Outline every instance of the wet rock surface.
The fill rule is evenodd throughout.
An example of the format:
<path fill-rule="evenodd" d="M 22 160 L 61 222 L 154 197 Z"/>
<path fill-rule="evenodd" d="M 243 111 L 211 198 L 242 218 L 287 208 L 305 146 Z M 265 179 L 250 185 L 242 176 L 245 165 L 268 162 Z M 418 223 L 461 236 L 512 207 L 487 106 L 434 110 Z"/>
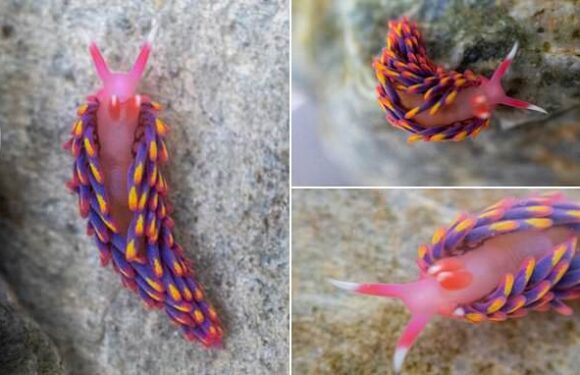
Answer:
<path fill-rule="evenodd" d="M 398 300 L 353 295 L 338 290 L 327 282 L 329 278 L 357 282 L 390 282 L 397 283 L 414 280 L 419 274 L 415 263 L 417 247 L 430 240 L 435 230 L 450 223 L 461 211 L 476 212 L 508 196 L 526 196 L 530 191 L 512 190 L 470 190 L 314 191 L 300 190 L 293 192 L 293 252 L 292 299 L 293 325 L 292 330 L 293 370 L 294 374 L 390 374 L 395 343 L 409 317 L 404 305 Z M 548 374 L 575 375 L 580 362 L 578 355 L 580 348 L 580 302 L 571 303 L 575 313 L 572 317 L 564 317 L 554 313 L 530 313 L 527 317 L 498 324 L 487 323 L 476 325 L 440 318 L 431 321 L 407 356 L 403 374 L 483 374 L 507 375 L 526 374 Z M 570 191 L 566 196 L 576 201 L 580 200 L 580 194 Z"/>
<path fill-rule="evenodd" d="M 351 184 L 359 186 L 364 185 L 576 185 L 580 178 L 579 157 L 580 129 L 580 6 L 574 1 L 404 1 L 358 0 L 310 2 L 297 0 L 294 6 L 293 38 L 295 75 L 299 83 L 311 91 L 319 104 L 320 122 L 318 131 L 329 156 L 350 173 Z M 520 43 L 520 49 L 503 84 L 507 94 L 545 107 L 550 113 L 549 117 L 529 111 L 498 107 L 492 126 L 475 139 L 457 143 L 430 144 L 422 142 L 411 145 L 406 143 L 407 134 L 390 126 L 386 121 L 374 95 L 375 79 L 370 61 L 382 50 L 387 29 L 387 21 L 405 15 L 418 21 L 431 59 L 449 69 L 463 70 L 468 68 L 488 78 L 516 41 Z"/>
<path fill-rule="evenodd" d="M 288 229 L 288 82 L 288 6 L 286 1 L 92 1 L 3 1 L 0 5 L 0 125 L 3 133 L 0 160 L 0 269 L 24 308 L 56 344 L 65 366 L 74 374 L 225 374 L 266 374 L 286 372 L 288 362 Z M 93 240 L 88 238 L 74 198 L 63 185 L 70 176 L 72 158 L 61 149 L 74 119 L 76 106 L 99 85 L 86 47 L 92 39 L 97 41 L 112 69 L 124 70 L 130 67 L 155 17 L 160 25 L 141 90 L 164 105 L 162 117 L 172 128 L 167 140 L 171 159 L 164 171 L 170 186 L 170 197 L 175 207 L 176 237 L 185 250 L 224 323 L 226 334 L 223 350 L 210 350 L 183 340 L 162 311 L 147 311 L 138 297 L 121 288 L 120 278 L 110 267 L 101 269 Z"/>

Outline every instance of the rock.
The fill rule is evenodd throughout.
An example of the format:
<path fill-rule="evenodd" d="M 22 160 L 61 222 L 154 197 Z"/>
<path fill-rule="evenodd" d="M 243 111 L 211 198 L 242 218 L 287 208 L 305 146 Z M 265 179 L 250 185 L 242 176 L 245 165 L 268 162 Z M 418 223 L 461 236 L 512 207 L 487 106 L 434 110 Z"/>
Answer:
<path fill-rule="evenodd" d="M 288 6 L 286 1 L 126 1 L 112 5 L 103 0 L 38 2 L 9 0 L 0 3 L 0 98 L 2 145 L 0 152 L 0 269 L 30 314 L 57 345 L 65 364 L 76 373 L 89 374 L 197 373 L 210 374 L 236 373 L 268 374 L 285 372 L 288 365 L 288 36 Z M 192 261 L 209 297 L 224 320 L 226 335 L 223 350 L 209 350 L 183 340 L 162 311 L 147 311 L 138 297 L 121 288 L 120 277 L 109 268 L 100 268 L 94 241 L 85 235 L 85 222 L 79 217 L 76 200 L 67 193 L 64 183 L 70 176 L 72 158 L 59 147 L 67 138 L 78 105 L 99 86 L 87 48 L 91 39 L 96 39 L 112 69 L 128 69 L 156 17 L 160 25 L 141 91 L 155 98 L 166 108 L 161 117 L 171 126 L 168 143 L 171 160 L 165 171 L 175 209 L 176 237 Z"/>
<path fill-rule="evenodd" d="M 356 190 L 295 190 L 293 194 L 293 232 L 292 325 L 293 371 L 298 374 L 390 374 L 395 343 L 410 315 L 400 301 L 382 298 L 358 296 L 339 291 L 328 282 L 329 278 L 357 282 L 402 282 L 414 280 L 418 275 L 415 259 L 419 245 L 429 241 L 436 229 L 449 223 L 462 211 L 476 212 L 508 196 L 526 196 L 530 191 L 514 190 L 391 190 L 386 191 Z M 574 316 L 564 317 L 554 313 L 530 313 L 526 318 L 499 323 L 474 325 L 449 319 L 437 318 L 430 322 L 408 354 L 403 373 L 408 375 L 451 374 L 497 374 L 549 374 L 572 375 L 578 373 L 580 345 L 580 304 L 578 300 L 570 304 L 575 310 Z M 580 201 L 580 191 L 565 191 L 568 198 Z"/>
<path fill-rule="evenodd" d="M 18 304 L 15 297 L 4 280 L 0 279 L 0 353 L 0 373 L 7 375 L 46 374 L 65 374 L 65 369 L 55 345 L 39 327 L 35 322 L 30 319 Z"/>
<path fill-rule="evenodd" d="M 580 8 L 571 1 L 552 6 L 545 2 L 513 1 L 481 1 L 367 1 L 315 2 L 296 0 L 295 5 L 294 31 L 295 51 L 293 55 L 297 84 L 312 89 L 319 106 L 321 124 L 318 130 L 329 156 L 350 174 L 351 184 L 360 185 L 575 185 L 580 179 L 578 136 L 580 125 Z M 376 81 L 371 64 L 372 60 L 382 49 L 387 29 L 387 21 L 404 15 L 418 21 L 430 55 L 434 61 L 448 68 L 462 71 L 467 68 L 488 77 L 506 55 L 515 41 L 519 41 L 520 48 L 510 71 L 503 81 L 507 94 L 545 107 L 552 114 L 548 117 L 533 112 L 500 107 L 495 113 L 495 122 L 476 139 L 457 143 L 406 143 L 407 134 L 390 126 L 376 102 L 374 91 Z"/>

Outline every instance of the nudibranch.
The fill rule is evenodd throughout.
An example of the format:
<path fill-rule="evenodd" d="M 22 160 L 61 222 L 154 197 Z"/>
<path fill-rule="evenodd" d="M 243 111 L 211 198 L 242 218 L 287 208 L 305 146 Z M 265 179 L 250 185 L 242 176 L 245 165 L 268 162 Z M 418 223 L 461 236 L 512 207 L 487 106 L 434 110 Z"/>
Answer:
<path fill-rule="evenodd" d="M 110 71 L 96 43 L 91 43 L 89 50 L 102 86 L 79 107 L 70 138 L 64 146 L 74 157 L 71 180 L 67 184 L 70 190 L 78 195 L 79 214 L 87 220 L 87 234 L 94 237 L 103 267 L 111 262 L 115 271 L 119 273 L 124 286 L 138 294 L 148 308 L 164 309 L 170 319 L 178 325 L 187 340 L 200 342 L 207 347 L 221 347 L 223 331 L 215 310 L 207 301 L 202 287 L 193 272 L 192 265 L 185 257 L 184 251 L 176 241 L 173 233 L 174 221 L 171 217 L 172 207 L 169 202 L 167 181 L 162 172 L 161 165 L 167 162 L 169 157 L 165 139 L 170 127 L 159 117 L 161 106 L 147 96 L 138 94 L 137 88 L 145 70 L 152 46 L 151 36 L 142 46 L 135 63 L 128 73 Z"/>
<path fill-rule="evenodd" d="M 517 51 L 517 42 L 489 80 L 468 70 L 464 72 L 448 71 L 432 62 L 429 58 L 421 35 L 415 22 L 411 23 L 406 17 L 399 21 L 390 21 L 386 44 L 380 56 L 374 59 L 373 66 L 379 83 L 376 88 L 376 94 L 380 105 L 386 113 L 386 120 L 395 127 L 413 133 L 407 141 L 460 141 L 470 136 L 476 136 L 489 125 L 492 112 L 498 104 L 527 109 L 547 113 L 544 109 L 532 104 L 506 96 L 501 84 L 501 79 L 509 68 Z"/>
<path fill-rule="evenodd" d="M 524 316 L 530 311 L 543 311 L 554 310 L 563 315 L 572 315 L 572 309 L 564 301 L 580 298 L 580 255 L 577 251 L 580 228 L 580 204 L 565 200 L 560 194 L 554 194 L 523 199 L 507 198 L 475 215 L 462 214 L 448 227 L 437 230 L 428 244 L 419 246 L 417 262 L 420 273 L 418 280 L 404 284 L 356 283 L 330 280 L 334 285 L 345 290 L 365 295 L 400 298 L 411 312 L 411 319 L 397 342 L 393 362 L 395 374 L 400 372 L 407 352 L 430 319 L 437 315 L 478 323 L 486 321 L 499 322 Z"/>

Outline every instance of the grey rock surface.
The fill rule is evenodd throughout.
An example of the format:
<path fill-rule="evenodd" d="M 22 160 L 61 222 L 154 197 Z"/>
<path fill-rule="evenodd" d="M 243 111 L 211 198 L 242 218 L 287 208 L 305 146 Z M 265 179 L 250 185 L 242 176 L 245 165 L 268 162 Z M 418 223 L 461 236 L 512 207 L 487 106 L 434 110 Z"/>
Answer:
<path fill-rule="evenodd" d="M 0 125 L 3 133 L 0 154 L 0 270 L 25 308 L 57 345 L 66 367 L 76 374 L 268 374 L 285 372 L 288 364 L 288 47 L 289 8 L 286 0 L 200 1 L 31 1 L 9 0 L 0 2 Z M 96 246 L 85 234 L 85 223 L 78 215 L 76 200 L 63 186 L 70 174 L 72 159 L 61 149 L 75 117 L 76 106 L 99 85 L 86 47 L 95 38 L 113 69 L 128 70 L 155 17 L 160 25 L 141 90 L 165 106 L 162 117 L 171 127 L 168 143 L 171 160 L 165 171 L 170 187 L 170 197 L 175 206 L 176 238 L 183 246 L 224 323 L 226 334 L 224 350 L 209 350 L 183 340 L 162 311 L 146 311 L 138 297 L 121 288 L 119 277 L 111 268 L 100 268 Z"/>
<path fill-rule="evenodd" d="M 416 279 L 418 272 L 415 261 L 418 247 L 429 240 L 437 229 L 452 222 L 460 212 L 476 212 L 508 196 L 527 196 L 531 191 L 513 190 L 426 190 L 293 190 L 292 245 L 293 249 L 292 288 L 292 360 L 294 374 L 391 374 L 391 364 L 395 343 L 410 315 L 401 302 L 393 299 L 359 296 L 338 290 L 328 282 L 328 278 L 357 282 L 388 282 L 399 283 Z M 403 373 L 410 375 L 448 374 L 463 375 L 577 374 L 580 363 L 580 300 L 570 303 L 576 314 L 568 318 L 554 313 L 531 313 L 525 318 L 494 324 L 486 323 L 475 325 L 438 317 L 430 322 L 408 354 Z M 569 199 L 580 201 L 580 191 L 565 191 Z"/>
<path fill-rule="evenodd" d="M 451 0 L 423 1 L 344 0 L 339 2 L 296 0 L 293 11 L 293 61 L 298 84 L 313 92 L 319 105 L 320 123 L 317 130 L 329 157 L 348 172 L 352 185 L 449 185 L 523 186 L 532 185 L 577 185 L 580 180 L 579 153 L 580 135 L 580 5 L 575 1 L 455 1 Z M 503 84 L 507 94 L 545 107 L 550 113 L 549 118 L 533 112 L 499 107 L 491 126 L 477 138 L 458 143 L 406 143 L 407 134 L 389 125 L 375 99 L 376 79 L 371 65 L 372 59 L 383 49 L 388 20 L 405 16 L 418 21 L 431 58 L 444 67 L 461 71 L 468 69 L 488 77 L 507 54 L 515 41 L 519 41 L 520 49 Z"/>
<path fill-rule="evenodd" d="M 29 318 L 19 305 L 13 293 L 5 281 L 0 278 L 0 373 L 6 375 L 37 374 L 54 374 L 63 373 L 65 370 L 56 346 L 38 326 L 38 325 Z"/>

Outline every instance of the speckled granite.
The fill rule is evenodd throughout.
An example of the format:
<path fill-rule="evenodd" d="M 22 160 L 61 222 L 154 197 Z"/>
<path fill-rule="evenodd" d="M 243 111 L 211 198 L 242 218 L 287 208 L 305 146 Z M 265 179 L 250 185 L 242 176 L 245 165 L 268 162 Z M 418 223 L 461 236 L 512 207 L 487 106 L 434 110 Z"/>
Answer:
<path fill-rule="evenodd" d="M 54 374 L 63 373 L 65 369 L 55 344 L 47 336 L 27 315 L 22 309 L 13 293 L 5 282 L 0 277 L 0 373 L 4 375 L 39 374 Z"/>
<path fill-rule="evenodd" d="M 401 282 L 416 278 L 418 272 L 415 263 L 417 246 L 430 239 L 436 228 L 451 222 L 460 211 L 477 211 L 507 196 L 523 196 L 529 192 L 518 190 L 460 190 L 324 191 L 300 190 L 293 192 L 293 260 L 292 309 L 293 370 L 295 374 L 390 374 L 394 345 L 409 315 L 401 301 L 380 298 L 357 296 L 339 291 L 327 282 L 328 278 L 353 281 Z M 524 319 L 495 324 L 472 325 L 464 322 L 440 318 L 431 321 L 407 357 L 403 374 L 451 374 L 487 375 L 546 374 L 574 375 L 580 365 L 580 302 L 571 303 L 576 312 L 572 317 L 563 317 L 555 313 L 532 313 Z M 569 199 L 580 200 L 580 191 L 569 191 Z"/>
<path fill-rule="evenodd" d="M 262 374 L 283 373 L 288 367 L 288 44 L 288 1 L 267 1 L 119 1 L 30 1 L 10 0 L 0 2 L 0 124 L 2 131 L 0 169 L 0 270 L 17 295 L 23 306 L 54 341 L 67 368 L 76 374 Z M 71 157 L 59 147 L 66 139 L 78 105 L 98 84 L 86 46 L 94 37 L 113 69 L 128 69 L 157 14 L 160 26 L 142 88 L 166 108 L 162 116 L 173 129 L 167 141 L 172 160 L 165 170 L 171 187 L 170 196 L 175 206 L 176 236 L 185 249 L 210 297 L 223 318 L 226 334 L 224 350 L 208 350 L 183 340 L 162 311 L 146 311 L 138 297 L 121 288 L 118 274 L 99 266 L 97 248 L 85 234 L 85 223 L 79 218 L 75 198 L 67 193 L 64 184 L 70 174 Z"/>
<path fill-rule="evenodd" d="M 502 1 L 464 1 L 442 0 L 417 1 L 345 0 L 340 2 L 295 0 L 293 11 L 293 60 L 297 84 L 312 90 L 319 104 L 320 122 L 318 131 L 329 157 L 349 172 L 351 184 L 358 186 L 371 185 L 489 185 L 493 186 L 562 185 L 577 185 L 580 180 L 580 28 L 580 6 L 577 1 L 534 0 Z M 370 63 L 383 47 L 388 20 L 405 15 L 418 21 L 430 55 L 436 62 L 446 67 L 461 70 L 468 68 L 489 77 L 517 39 L 520 48 L 510 71 L 503 81 L 507 94 L 545 107 L 552 114 L 548 119 L 534 112 L 505 108 L 498 109 L 491 127 L 483 132 L 478 139 L 459 143 L 429 144 L 422 142 L 411 145 L 406 144 L 407 134 L 390 126 L 376 101 L 374 90 L 376 80 Z"/>

